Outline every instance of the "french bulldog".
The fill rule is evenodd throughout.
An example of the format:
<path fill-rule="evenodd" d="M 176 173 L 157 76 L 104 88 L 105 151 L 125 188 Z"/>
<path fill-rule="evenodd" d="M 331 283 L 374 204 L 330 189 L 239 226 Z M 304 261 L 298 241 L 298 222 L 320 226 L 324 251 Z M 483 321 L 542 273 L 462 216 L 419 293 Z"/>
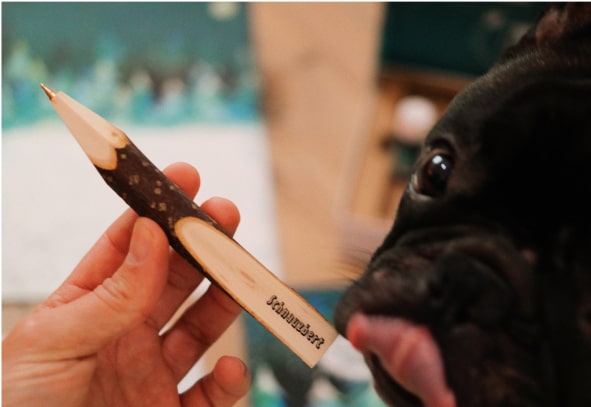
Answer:
<path fill-rule="evenodd" d="M 373 256 L 363 274 L 346 290 L 334 311 L 335 326 L 363 355 L 372 373 L 378 394 L 390 405 L 398 407 L 528 407 L 532 406 L 591 407 L 591 159 L 591 3 L 552 4 L 518 43 L 508 48 L 492 68 L 455 97 L 427 137 L 398 208 L 393 227 Z"/>

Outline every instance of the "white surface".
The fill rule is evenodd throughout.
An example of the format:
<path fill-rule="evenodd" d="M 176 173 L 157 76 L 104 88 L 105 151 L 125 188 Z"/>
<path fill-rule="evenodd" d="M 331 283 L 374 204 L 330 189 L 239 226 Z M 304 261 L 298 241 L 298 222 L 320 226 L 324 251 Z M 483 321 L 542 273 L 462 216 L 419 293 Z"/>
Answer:
<path fill-rule="evenodd" d="M 64 125 L 58 121 L 32 127 L 7 131 L 3 135 L 3 161 L 2 288 L 4 301 L 36 301 L 44 298 L 60 284 L 105 229 L 126 207 L 123 201 L 106 185 Z M 188 162 L 197 168 L 201 175 L 201 188 L 195 201 L 199 203 L 212 196 L 223 196 L 234 201 L 240 209 L 242 220 L 235 238 L 267 267 L 281 277 L 272 184 L 266 136 L 262 127 L 256 125 L 223 127 L 190 125 L 170 128 L 133 128 L 119 125 L 148 158 L 161 168 L 178 161 Z"/>

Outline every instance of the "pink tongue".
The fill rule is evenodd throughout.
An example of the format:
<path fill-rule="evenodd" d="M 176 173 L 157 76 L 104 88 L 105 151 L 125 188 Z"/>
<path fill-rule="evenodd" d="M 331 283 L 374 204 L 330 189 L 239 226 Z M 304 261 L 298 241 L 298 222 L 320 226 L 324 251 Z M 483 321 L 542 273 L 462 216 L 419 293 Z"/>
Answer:
<path fill-rule="evenodd" d="M 455 407 L 455 399 L 453 394 L 447 386 L 445 381 L 443 364 L 438 347 L 427 328 L 414 324 L 402 319 L 379 317 L 371 317 L 361 314 L 355 314 L 351 319 L 347 328 L 347 337 L 354 347 L 364 354 L 376 354 L 385 370 L 391 375 L 393 379 L 422 400 L 426 407 Z"/>

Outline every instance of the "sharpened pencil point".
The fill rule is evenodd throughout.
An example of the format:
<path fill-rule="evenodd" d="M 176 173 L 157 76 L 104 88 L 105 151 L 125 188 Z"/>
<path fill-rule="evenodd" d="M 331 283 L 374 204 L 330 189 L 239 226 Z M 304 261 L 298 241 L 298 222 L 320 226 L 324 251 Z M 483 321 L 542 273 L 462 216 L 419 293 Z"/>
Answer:
<path fill-rule="evenodd" d="M 45 85 L 46 84 L 41 83 L 40 85 L 50 100 L 52 100 L 56 95 L 55 91 Z"/>

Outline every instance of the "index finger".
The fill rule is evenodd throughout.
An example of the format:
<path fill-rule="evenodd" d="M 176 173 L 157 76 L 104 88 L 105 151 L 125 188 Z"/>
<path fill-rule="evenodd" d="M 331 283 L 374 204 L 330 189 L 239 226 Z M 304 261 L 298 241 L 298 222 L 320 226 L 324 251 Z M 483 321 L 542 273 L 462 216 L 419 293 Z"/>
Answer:
<path fill-rule="evenodd" d="M 134 224 L 138 216 L 133 210 L 128 209 L 116 220 L 109 227 L 93 246 L 63 283 L 42 305 L 50 307 L 69 302 L 95 288 L 114 273 L 122 263 L 127 253 Z M 165 169 L 164 173 L 186 193 L 191 198 L 195 197 L 200 185 L 200 179 L 198 171 L 190 165 L 185 163 L 176 163 Z"/>

